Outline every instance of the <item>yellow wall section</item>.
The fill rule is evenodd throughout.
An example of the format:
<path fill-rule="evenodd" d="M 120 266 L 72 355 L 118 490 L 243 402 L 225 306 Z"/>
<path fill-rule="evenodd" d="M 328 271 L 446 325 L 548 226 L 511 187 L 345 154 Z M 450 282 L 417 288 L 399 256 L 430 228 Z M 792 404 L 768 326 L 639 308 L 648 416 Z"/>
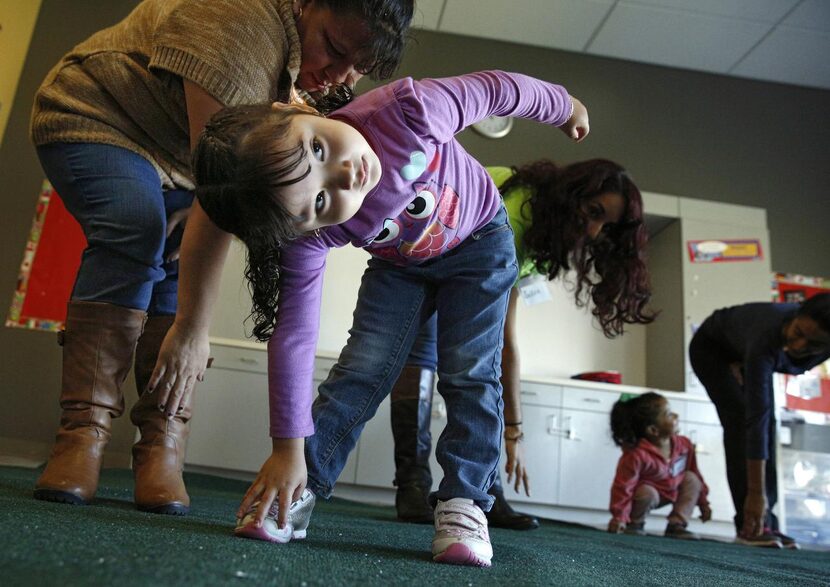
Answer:
<path fill-rule="evenodd" d="M 0 144 L 2 141 L 19 79 L 24 63 L 42 0 L 0 0 L 0 57 L 0 115 Z"/>

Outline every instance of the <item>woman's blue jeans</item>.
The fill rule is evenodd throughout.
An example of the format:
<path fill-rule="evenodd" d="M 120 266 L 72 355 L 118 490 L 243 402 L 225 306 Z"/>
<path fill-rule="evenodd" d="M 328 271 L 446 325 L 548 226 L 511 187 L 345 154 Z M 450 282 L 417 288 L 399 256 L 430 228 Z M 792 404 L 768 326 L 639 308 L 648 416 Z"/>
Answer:
<path fill-rule="evenodd" d="M 193 197 L 192 192 L 181 190 L 163 190 L 158 173 L 149 161 L 127 149 L 98 143 L 55 143 L 36 148 L 46 175 L 70 212 L 81 225 L 87 241 L 72 293 L 72 300 L 103 302 L 146 311 L 151 315 L 172 315 L 176 313 L 178 280 L 178 261 L 164 262 L 165 258 L 180 246 L 183 230 L 181 224 L 167 237 L 167 218 L 175 211 L 190 207 Z"/>
<path fill-rule="evenodd" d="M 362 279 L 348 341 L 313 405 L 315 433 L 305 441 L 309 489 L 327 498 L 365 424 L 391 390 L 406 360 L 421 324 L 437 311 L 438 390 L 447 404 L 448 422 L 436 445 L 436 457 L 445 474 L 436 495 L 437 499 L 469 498 L 486 512 L 494 499 L 487 493 L 497 472 L 503 426 L 500 376 L 504 321 L 510 290 L 518 274 L 512 232 L 503 208 L 492 221 L 453 250 L 421 265 L 399 267 L 372 257 Z"/>

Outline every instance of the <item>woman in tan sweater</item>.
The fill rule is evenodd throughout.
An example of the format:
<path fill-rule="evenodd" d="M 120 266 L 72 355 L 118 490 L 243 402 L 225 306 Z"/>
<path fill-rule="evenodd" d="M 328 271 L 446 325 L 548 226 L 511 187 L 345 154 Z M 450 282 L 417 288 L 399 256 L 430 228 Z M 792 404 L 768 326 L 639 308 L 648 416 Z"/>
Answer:
<path fill-rule="evenodd" d="M 377 78 L 389 78 L 399 62 L 413 10 L 413 0 L 144 0 L 121 22 L 95 34 L 68 53 L 47 76 L 35 98 L 30 133 L 47 176 L 82 227 L 88 241 L 70 301 L 63 335 L 62 416 L 54 449 L 34 491 L 37 499 L 79 504 L 89 503 L 96 492 L 102 453 L 110 436 L 110 421 L 124 412 L 123 383 L 135 357 L 135 375 L 140 397 L 130 415 L 142 436 L 133 448 L 136 505 L 147 512 L 182 515 L 189 510 L 189 499 L 181 476 L 193 388 L 207 364 L 207 347 L 192 344 L 193 337 L 171 336 L 153 382 L 164 379 L 158 388 L 149 385 L 161 346 L 177 312 L 179 250 L 186 218 L 188 223 L 182 255 L 182 323 L 206 329 L 230 236 L 216 228 L 193 201 L 190 152 L 208 118 L 225 105 L 287 101 L 292 86 L 318 96 L 334 83 L 354 83 L 365 73 Z M 180 366 L 192 365 L 192 378 Z"/>

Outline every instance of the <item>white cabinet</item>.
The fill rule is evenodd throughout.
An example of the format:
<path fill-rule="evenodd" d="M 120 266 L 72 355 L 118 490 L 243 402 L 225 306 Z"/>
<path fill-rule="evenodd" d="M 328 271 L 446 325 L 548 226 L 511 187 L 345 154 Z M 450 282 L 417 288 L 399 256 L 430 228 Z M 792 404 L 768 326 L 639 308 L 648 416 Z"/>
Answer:
<path fill-rule="evenodd" d="M 213 366 L 206 372 L 205 381 L 197 386 L 189 441 L 185 462 L 188 465 L 248 473 L 256 473 L 271 453 L 271 440 L 269 436 L 269 416 L 267 362 L 266 346 L 250 343 L 211 341 L 211 354 L 214 359 Z M 325 378 L 334 360 L 317 357 L 313 379 L 314 396 L 318 386 Z M 344 482 L 354 483 L 356 456 L 352 453 L 339 479 Z"/>
<path fill-rule="evenodd" d="M 611 486 L 621 451 L 612 441 L 609 428 L 609 413 L 563 410 L 563 422 L 567 432 L 562 436 L 559 475 L 559 498 L 557 504 L 563 506 L 607 510 L 609 503 Z"/>
<path fill-rule="evenodd" d="M 498 471 L 502 477 L 506 499 L 512 502 L 524 502 L 546 504 L 557 503 L 559 488 L 558 484 L 560 459 L 561 409 L 541 405 L 523 404 L 524 455 L 530 479 L 531 495 L 527 497 L 521 487 L 517 494 L 512 487 L 508 487 L 506 475 L 504 471 L 505 459 L 504 453 Z"/>
<path fill-rule="evenodd" d="M 499 473 L 502 477 L 506 498 L 512 502 L 521 502 L 545 504 L 557 503 L 559 494 L 560 442 L 563 432 L 561 416 L 562 387 L 529 382 L 522 382 L 521 396 L 522 400 L 522 414 L 524 438 L 523 445 L 526 464 L 530 476 L 531 495 L 527 497 L 521 488 L 519 493 L 508 487 L 505 469 L 506 460 L 504 449 L 499 466 Z"/>
<path fill-rule="evenodd" d="M 688 402 L 686 420 L 681 423 L 681 433 L 689 437 L 696 446 L 696 453 L 699 469 L 710 490 L 708 497 L 712 508 L 713 519 L 732 522 L 735 512 L 734 507 L 726 478 L 725 454 L 723 444 L 723 431 L 718 419 L 714 405 L 710 403 Z"/>

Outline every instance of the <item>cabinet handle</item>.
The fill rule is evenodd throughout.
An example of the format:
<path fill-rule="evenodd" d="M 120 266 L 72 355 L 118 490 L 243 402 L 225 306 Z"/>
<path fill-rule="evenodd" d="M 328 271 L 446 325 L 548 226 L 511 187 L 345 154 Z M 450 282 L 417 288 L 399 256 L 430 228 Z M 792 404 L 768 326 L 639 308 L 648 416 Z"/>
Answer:
<path fill-rule="evenodd" d="M 537 396 L 538 394 L 537 392 L 527 391 L 522 390 L 520 395 Z"/>
<path fill-rule="evenodd" d="M 581 438 L 577 437 L 574 429 L 572 423 L 572 418 L 570 417 L 564 418 L 565 428 L 563 431 L 563 437 L 569 440 L 576 441 L 581 441 Z"/>
<path fill-rule="evenodd" d="M 592 403 L 601 403 L 601 400 L 594 398 L 583 398 L 584 403 L 585 402 Z"/>
<path fill-rule="evenodd" d="M 240 357 L 238 360 L 243 363 L 248 364 L 259 364 L 259 360 L 251 358 L 245 357 Z"/>
<path fill-rule="evenodd" d="M 558 435 L 559 430 L 557 427 L 557 415 L 550 415 L 547 420 L 547 433 L 554 436 Z"/>

